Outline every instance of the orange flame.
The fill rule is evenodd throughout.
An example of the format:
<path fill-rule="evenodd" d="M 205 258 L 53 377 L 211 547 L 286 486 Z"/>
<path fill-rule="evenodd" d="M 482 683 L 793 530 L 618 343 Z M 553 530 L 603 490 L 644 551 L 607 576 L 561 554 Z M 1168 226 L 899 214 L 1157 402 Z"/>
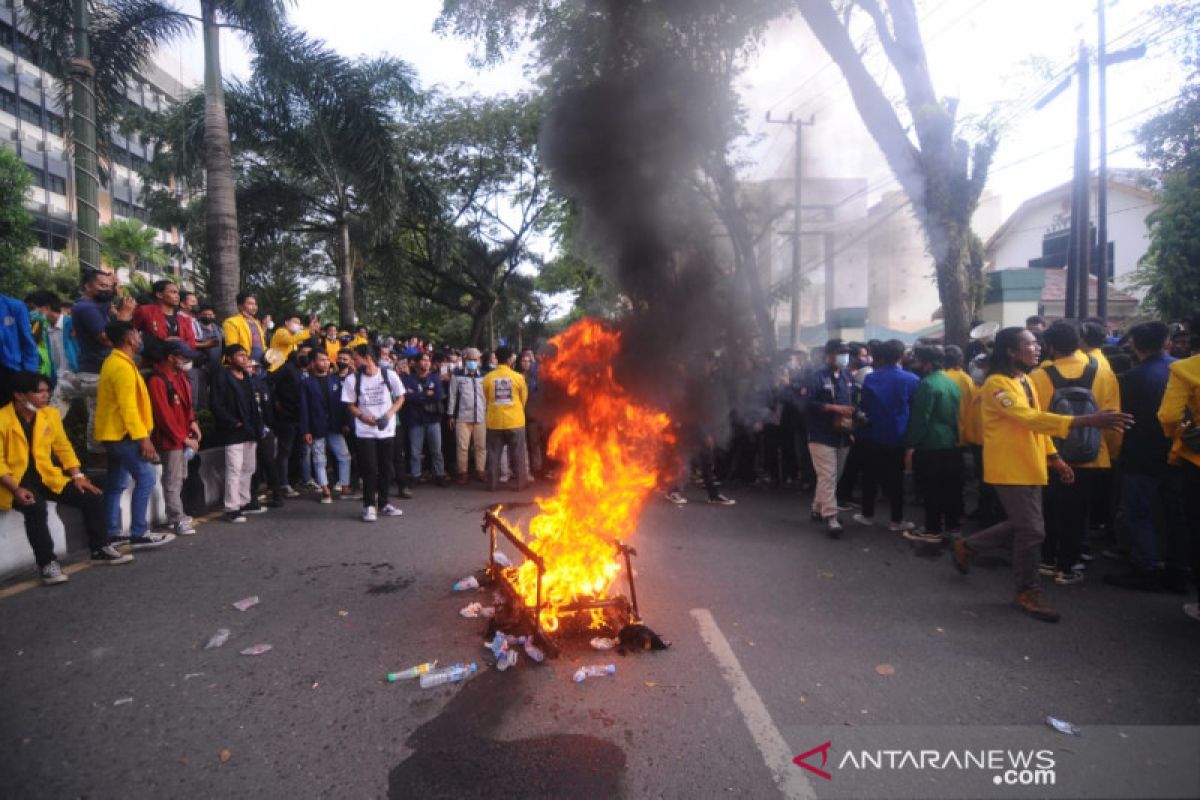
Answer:
<path fill-rule="evenodd" d="M 620 335 L 587 318 L 549 342 L 557 347 L 557 355 L 543 364 L 542 377 L 562 386 L 574 401 L 574 409 L 560 418 L 548 444 L 548 453 L 562 462 L 563 470 L 554 496 L 535 500 L 541 511 L 530 521 L 528 533 L 517 530 L 529 547 L 544 559 L 542 627 L 548 631 L 558 630 L 560 619 L 572 614 L 562 607 L 581 600 L 606 598 L 623 567 L 614 543 L 625 542 L 633 535 L 644 503 L 659 483 L 660 449 L 674 443 L 667 414 L 635 403 L 614 378 L 612 365 L 621 348 Z M 527 605 L 534 606 L 537 593 L 537 569 L 528 561 L 505 572 Z M 592 612 L 592 626 L 603 624 L 602 613 Z"/>

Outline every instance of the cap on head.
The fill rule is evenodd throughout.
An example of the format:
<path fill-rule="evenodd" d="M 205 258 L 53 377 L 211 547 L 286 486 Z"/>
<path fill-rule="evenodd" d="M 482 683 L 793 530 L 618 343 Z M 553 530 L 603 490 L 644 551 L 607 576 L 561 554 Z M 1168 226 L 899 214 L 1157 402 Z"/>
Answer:
<path fill-rule="evenodd" d="M 828 339 L 825 345 L 824 351 L 826 356 L 842 353 L 849 353 L 851 349 L 845 340 L 838 338 Z"/>

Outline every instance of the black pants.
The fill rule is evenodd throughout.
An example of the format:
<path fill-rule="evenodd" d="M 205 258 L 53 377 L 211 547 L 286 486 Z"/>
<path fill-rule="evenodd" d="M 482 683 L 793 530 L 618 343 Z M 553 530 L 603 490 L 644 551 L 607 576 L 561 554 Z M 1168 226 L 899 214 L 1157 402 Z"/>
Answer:
<path fill-rule="evenodd" d="M 963 475 L 961 450 L 955 448 L 934 450 L 915 450 L 913 457 L 913 465 L 916 479 L 923 499 L 925 515 L 924 527 L 927 532 L 938 533 L 957 530 L 961 527 L 962 505 L 962 485 Z"/>
<path fill-rule="evenodd" d="M 107 545 L 106 517 L 103 496 L 83 492 L 69 482 L 58 495 L 46 489 L 33 492 L 37 500 L 32 505 L 24 506 L 14 503 L 13 508 L 24 516 L 25 530 L 39 569 L 55 560 L 52 537 L 48 525 L 48 513 L 47 500 L 81 509 L 90 549 L 94 551 Z"/>
<path fill-rule="evenodd" d="M 852 502 L 855 488 L 866 467 L 866 461 L 865 454 L 870 445 L 860 437 L 856 437 L 848 451 L 841 475 L 838 480 L 836 494 L 838 505 L 844 507 Z M 874 501 L 874 490 L 872 495 L 872 509 Z"/>
<path fill-rule="evenodd" d="M 780 485 L 787 479 L 794 478 L 796 473 L 796 459 L 790 435 L 785 435 L 783 425 L 766 424 L 763 429 L 762 435 L 763 451 L 763 467 L 774 484 Z"/>
<path fill-rule="evenodd" d="M 407 478 L 409 471 L 408 446 L 408 434 L 407 425 L 398 420 L 395 429 L 391 459 L 392 470 L 391 475 L 396 482 L 398 488 L 401 492 L 410 486 Z"/>
<path fill-rule="evenodd" d="M 381 508 L 387 505 L 388 488 L 391 478 L 394 443 L 394 438 L 357 438 L 359 468 L 362 480 L 363 496 L 363 507 L 375 506 Z"/>
<path fill-rule="evenodd" d="M 276 438 L 276 448 L 273 466 L 276 478 L 276 487 L 282 488 L 283 486 L 290 485 L 290 460 L 297 440 L 298 426 L 295 421 L 287 420 L 277 420 L 274 430 Z"/>
<path fill-rule="evenodd" d="M 1044 509 L 1046 536 L 1042 546 L 1042 563 L 1055 565 L 1059 571 L 1070 571 L 1079 560 L 1088 524 L 1091 495 L 1095 474 L 1092 469 L 1076 469 L 1074 483 L 1064 485 L 1053 472 L 1045 492 Z"/>
<path fill-rule="evenodd" d="M 864 439 L 864 457 L 862 503 L 862 514 L 869 518 L 874 516 L 877 487 L 881 488 L 890 505 L 890 518 L 892 522 L 900 522 L 903 518 L 903 496 L 904 448 L 900 446 L 885 445 Z"/>
<path fill-rule="evenodd" d="M 1184 489 L 1184 517 L 1188 522 L 1187 528 L 1190 529 L 1190 555 L 1193 577 L 1200 598 L 1200 524 L 1196 524 L 1200 517 L 1200 468 L 1188 462 L 1184 462 L 1181 467 Z"/>

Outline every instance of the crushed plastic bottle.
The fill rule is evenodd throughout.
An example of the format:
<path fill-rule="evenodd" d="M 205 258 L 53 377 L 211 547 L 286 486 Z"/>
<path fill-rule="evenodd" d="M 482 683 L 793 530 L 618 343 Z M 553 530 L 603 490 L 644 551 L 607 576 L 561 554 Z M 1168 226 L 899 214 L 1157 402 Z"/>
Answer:
<path fill-rule="evenodd" d="M 477 671 L 477 665 L 473 662 L 469 664 L 458 663 L 451 666 L 431 671 L 421 675 L 419 681 L 421 688 L 430 688 L 449 683 L 461 681 Z"/>
<path fill-rule="evenodd" d="M 594 665 L 580 668 L 573 674 L 573 681 L 576 683 L 581 683 L 588 678 L 602 677 L 615 674 L 616 670 L 615 664 L 610 664 L 606 665 Z"/>
<path fill-rule="evenodd" d="M 459 592 L 479 588 L 480 585 L 478 580 L 475 575 L 471 575 L 460 580 L 454 584 L 453 591 Z"/>
<path fill-rule="evenodd" d="M 221 628 L 211 636 L 206 644 L 204 650 L 218 648 L 225 644 L 231 635 L 231 631 L 228 629 Z"/>
<path fill-rule="evenodd" d="M 534 642 L 532 637 L 521 637 L 525 640 L 523 643 L 524 650 L 527 656 L 533 661 L 537 663 L 542 663 L 545 659 L 545 654 Z"/>
<path fill-rule="evenodd" d="M 435 669 L 438 662 L 434 661 L 420 664 L 398 672 L 393 672 L 387 673 L 386 678 L 387 682 L 417 678 Z"/>

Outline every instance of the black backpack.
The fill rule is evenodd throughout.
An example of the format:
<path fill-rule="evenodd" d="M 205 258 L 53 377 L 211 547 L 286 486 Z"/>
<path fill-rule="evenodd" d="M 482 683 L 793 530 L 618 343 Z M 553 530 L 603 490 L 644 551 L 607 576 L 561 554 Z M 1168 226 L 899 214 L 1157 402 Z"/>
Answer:
<path fill-rule="evenodd" d="M 366 367 L 359 367 L 356 371 L 356 394 L 355 405 L 361 409 L 362 389 L 362 384 L 366 371 Z M 380 371 L 380 375 L 383 380 L 384 386 L 392 397 L 393 404 L 396 399 L 397 395 L 391 395 L 391 389 L 388 377 L 388 368 L 382 365 L 378 365 Z"/>
<path fill-rule="evenodd" d="M 1066 416 L 1079 417 L 1094 414 L 1099 410 L 1092 388 L 1098 369 L 1098 363 L 1095 357 L 1089 356 L 1089 363 L 1079 378 L 1067 380 L 1052 363 L 1044 368 L 1054 387 L 1048 410 L 1052 413 Z M 1096 460 L 1100 455 L 1102 436 L 1100 429 L 1076 427 L 1071 429 L 1065 438 L 1053 438 L 1060 457 L 1069 464 L 1083 464 Z"/>

